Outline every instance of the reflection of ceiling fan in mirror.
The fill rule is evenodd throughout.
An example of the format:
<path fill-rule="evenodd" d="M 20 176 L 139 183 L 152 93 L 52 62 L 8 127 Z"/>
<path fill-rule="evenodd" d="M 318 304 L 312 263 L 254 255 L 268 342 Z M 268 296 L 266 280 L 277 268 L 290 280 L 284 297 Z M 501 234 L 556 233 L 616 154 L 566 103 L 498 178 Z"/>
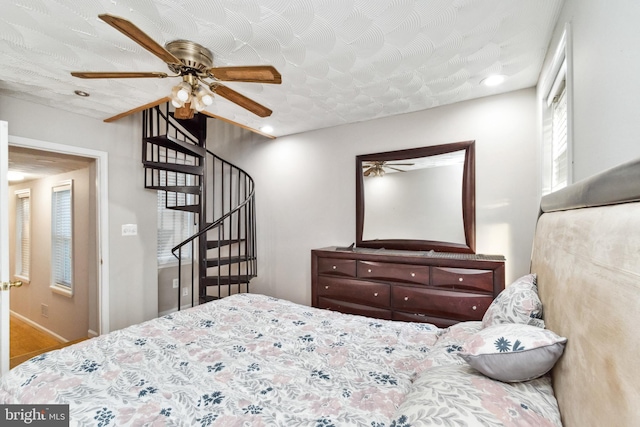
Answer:
<path fill-rule="evenodd" d="M 221 84 L 220 81 L 281 84 L 281 75 L 272 65 L 213 67 L 213 54 L 206 48 L 194 42 L 186 40 L 177 40 L 169 42 L 163 47 L 128 20 L 108 14 L 102 14 L 98 17 L 167 63 L 169 69 L 176 74 L 171 76 L 161 72 L 71 72 L 73 76 L 86 79 L 117 78 L 154 78 L 181 77 L 182 81 L 172 89 L 170 98 L 175 110 L 175 117 L 184 119 L 193 117 L 195 111 L 202 111 L 213 102 L 213 95 L 216 94 L 261 117 L 266 117 L 272 114 L 270 109 Z"/>
<path fill-rule="evenodd" d="M 405 170 L 397 168 L 396 166 L 413 166 L 415 163 L 389 163 L 385 161 L 372 161 L 368 162 L 364 162 L 363 167 L 364 171 L 363 174 L 365 177 L 374 176 L 382 177 L 386 173 L 385 168 L 395 171 L 402 172 L 406 172 Z"/>

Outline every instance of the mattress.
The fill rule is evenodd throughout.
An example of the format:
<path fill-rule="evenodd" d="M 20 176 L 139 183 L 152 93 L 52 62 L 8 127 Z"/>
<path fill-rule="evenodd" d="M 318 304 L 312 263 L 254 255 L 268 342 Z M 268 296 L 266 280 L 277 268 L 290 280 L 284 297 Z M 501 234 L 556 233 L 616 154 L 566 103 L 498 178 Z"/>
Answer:
<path fill-rule="evenodd" d="M 322 310 L 258 294 L 238 294 L 126 328 L 68 347 L 38 356 L 18 366 L 1 378 L 0 401 L 4 403 L 39 404 L 68 404 L 72 426 L 115 426 L 138 425 L 183 426 L 353 426 L 386 427 L 403 425 L 396 412 L 412 389 L 417 377 L 438 367 L 461 366 L 465 363 L 457 354 L 461 342 L 480 328 L 480 322 L 469 322 L 444 330 L 429 324 L 386 321 Z M 547 395 L 552 394 L 549 381 L 545 379 L 541 384 Z"/>

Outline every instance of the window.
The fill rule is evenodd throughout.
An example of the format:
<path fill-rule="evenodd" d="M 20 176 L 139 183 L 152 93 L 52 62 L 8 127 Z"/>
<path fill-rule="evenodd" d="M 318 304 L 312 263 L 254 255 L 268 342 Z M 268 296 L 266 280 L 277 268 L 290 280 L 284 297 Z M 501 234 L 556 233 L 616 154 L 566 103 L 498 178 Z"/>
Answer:
<path fill-rule="evenodd" d="M 567 186 L 568 182 L 568 168 L 567 164 L 568 160 L 567 149 L 567 102 L 566 79 L 566 72 L 557 89 L 553 94 L 551 101 L 551 119 L 552 123 L 551 154 L 551 191 L 555 191 Z"/>
<path fill-rule="evenodd" d="M 547 75 L 542 84 L 543 101 L 542 105 L 543 129 L 543 172 L 542 191 L 543 195 L 561 189 L 572 183 L 572 170 L 571 115 L 572 108 L 571 101 L 571 58 L 569 48 L 569 25 L 565 29 Z"/>
<path fill-rule="evenodd" d="M 52 241 L 52 260 L 51 264 L 52 272 L 52 281 L 51 286 L 54 291 L 71 296 L 73 292 L 73 232 L 72 209 L 73 204 L 72 181 L 67 181 L 52 188 L 52 221 L 51 225 Z"/>
<path fill-rule="evenodd" d="M 194 234 L 194 215 L 193 213 L 172 209 L 167 209 L 167 191 L 158 191 L 157 204 L 158 219 L 157 242 L 157 254 L 158 264 L 169 264 L 177 261 L 176 257 L 172 254 L 171 249 Z M 161 185 L 175 186 L 192 185 L 193 178 L 184 174 L 171 173 L 168 177 L 164 177 L 161 181 Z M 170 193 L 169 200 L 169 205 L 181 204 L 193 204 L 195 196 L 190 195 L 180 195 L 176 196 L 175 193 Z M 191 258 L 191 245 L 188 245 L 183 248 L 182 255 L 182 260 Z"/>
<path fill-rule="evenodd" d="M 30 268 L 30 189 L 16 191 L 16 238 L 15 275 L 24 280 L 29 280 Z"/>

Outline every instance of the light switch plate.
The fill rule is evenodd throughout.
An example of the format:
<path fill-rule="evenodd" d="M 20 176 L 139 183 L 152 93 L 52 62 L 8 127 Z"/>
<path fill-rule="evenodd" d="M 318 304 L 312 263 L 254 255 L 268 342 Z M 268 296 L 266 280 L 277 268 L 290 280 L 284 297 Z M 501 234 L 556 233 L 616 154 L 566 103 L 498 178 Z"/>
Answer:
<path fill-rule="evenodd" d="M 137 235 L 137 224 L 123 224 L 122 227 L 122 236 L 132 236 Z"/>

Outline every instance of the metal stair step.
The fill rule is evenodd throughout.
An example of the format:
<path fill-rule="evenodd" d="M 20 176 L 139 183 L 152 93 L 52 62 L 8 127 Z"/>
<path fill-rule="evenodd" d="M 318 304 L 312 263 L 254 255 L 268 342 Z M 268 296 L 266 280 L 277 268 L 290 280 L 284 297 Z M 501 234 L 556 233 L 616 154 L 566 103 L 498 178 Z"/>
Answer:
<path fill-rule="evenodd" d="M 187 165 L 171 163 L 159 162 L 153 162 L 144 160 L 143 163 L 144 167 L 149 168 L 157 169 L 189 174 L 194 175 L 202 176 L 204 168 L 202 165 Z"/>
<path fill-rule="evenodd" d="M 147 189 L 163 190 L 171 192 L 180 193 L 193 194 L 197 195 L 200 194 L 200 186 L 146 186 Z"/>
<path fill-rule="evenodd" d="M 187 141 L 183 141 L 168 135 L 159 135 L 161 136 L 145 137 L 144 141 L 180 152 L 186 154 L 196 156 L 202 158 L 206 155 L 206 149 Z"/>
<path fill-rule="evenodd" d="M 230 245 L 242 243 L 246 241 L 246 239 L 242 238 L 244 239 L 220 240 L 213 240 L 207 241 L 207 249 L 211 249 L 220 248 L 226 246 L 230 246 Z"/>
<path fill-rule="evenodd" d="M 251 261 L 256 259 L 255 256 L 223 256 L 218 258 L 207 258 L 206 263 L 207 267 L 218 267 L 218 266 L 234 264 L 238 263 Z"/>
<path fill-rule="evenodd" d="M 175 206 L 167 206 L 166 209 L 178 210 L 188 212 L 198 213 L 200 211 L 200 207 L 199 203 L 194 205 L 185 205 L 179 206 L 181 205 Z"/>
<path fill-rule="evenodd" d="M 226 276 L 208 276 L 203 279 L 203 283 L 207 286 L 217 286 L 218 284 L 222 285 L 237 284 L 249 283 L 252 278 L 257 277 L 254 275 L 233 275 L 229 276 L 225 275 Z"/>

